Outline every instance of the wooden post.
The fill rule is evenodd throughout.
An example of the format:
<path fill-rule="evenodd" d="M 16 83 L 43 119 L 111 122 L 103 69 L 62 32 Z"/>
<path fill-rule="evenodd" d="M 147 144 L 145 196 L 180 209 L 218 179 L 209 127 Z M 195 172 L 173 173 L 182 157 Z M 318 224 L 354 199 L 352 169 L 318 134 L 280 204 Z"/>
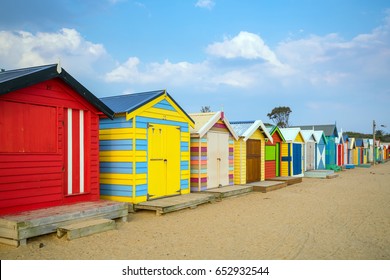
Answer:
<path fill-rule="evenodd" d="M 376 157 L 375 144 L 376 146 L 375 139 L 375 129 L 376 127 L 375 120 L 373 120 L 373 165 L 375 166 Z"/>

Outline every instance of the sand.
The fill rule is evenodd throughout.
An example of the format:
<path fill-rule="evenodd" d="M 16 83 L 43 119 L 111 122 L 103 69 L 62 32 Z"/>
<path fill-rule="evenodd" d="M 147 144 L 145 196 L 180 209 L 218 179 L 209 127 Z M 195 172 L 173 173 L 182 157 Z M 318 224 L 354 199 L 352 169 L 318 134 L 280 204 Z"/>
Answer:
<path fill-rule="evenodd" d="M 116 230 L 74 240 L 58 239 L 55 233 L 29 239 L 27 245 L 16 248 L 8 245 L 0 244 L 0 259 L 49 260 L 54 259 L 131 260 L 146 259 L 213 260 L 228 259 L 303 260 L 346 260 L 371 260 L 390 259 L 390 162 L 369 168 L 357 168 L 340 172 L 340 177 L 333 179 L 316 179 L 304 178 L 302 183 L 264 194 L 255 192 L 243 196 L 225 199 L 220 202 L 198 206 L 196 209 L 187 209 L 157 217 L 153 211 L 142 211 L 129 215 L 129 223 L 118 222 Z"/>

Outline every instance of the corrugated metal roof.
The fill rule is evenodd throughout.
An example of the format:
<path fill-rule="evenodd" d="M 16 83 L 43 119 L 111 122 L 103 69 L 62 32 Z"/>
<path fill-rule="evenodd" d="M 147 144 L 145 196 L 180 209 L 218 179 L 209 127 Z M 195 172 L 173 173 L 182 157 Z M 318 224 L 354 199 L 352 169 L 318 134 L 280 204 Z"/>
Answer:
<path fill-rule="evenodd" d="M 110 118 L 113 118 L 114 112 L 109 108 L 87 89 L 57 64 L 53 64 L 49 65 L 46 65 L 13 70 L 1 71 L 0 74 L 0 95 L 31 86 L 51 79 L 58 78 L 64 82 L 83 98 L 86 100 L 96 108 L 105 114 Z"/>
<path fill-rule="evenodd" d="M 303 137 L 306 142 L 310 140 L 311 140 L 315 141 L 314 132 L 313 130 L 301 130 L 301 133 Z"/>
<path fill-rule="evenodd" d="M 253 125 L 255 121 L 234 121 L 230 122 L 234 130 L 238 136 L 243 136 L 246 131 Z"/>
<path fill-rule="evenodd" d="M 115 112 L 116 114 L 121 113 L 128 113 L 142 106 L 161 95 L 165 93 L 165 90 L 158 90 L 154 91 L 136 93 L 106 97 L 99 99 L 103 102 Z"/>
<path fill-rule="evenodd" d="M 326 136 L 333 136 L 338 137 L 338 133 L 337 128 L 335 124 L 332 124 L 328 125 L 313 125 L 295 126 L 292 127 L 298 127 L 302 129 L 303 130 L 308 130 L 312 129 L 317 130 L 322 130 Z"/>

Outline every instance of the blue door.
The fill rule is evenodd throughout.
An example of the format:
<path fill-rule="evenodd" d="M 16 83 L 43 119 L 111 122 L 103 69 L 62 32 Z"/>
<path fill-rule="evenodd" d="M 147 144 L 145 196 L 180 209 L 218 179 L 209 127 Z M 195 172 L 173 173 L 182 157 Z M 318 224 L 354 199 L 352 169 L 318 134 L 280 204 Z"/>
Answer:
<path fill-rule="evenodd" d="M 297 175 L 302 173 L 302 145 L 293 143 L 293 175 Z"/>

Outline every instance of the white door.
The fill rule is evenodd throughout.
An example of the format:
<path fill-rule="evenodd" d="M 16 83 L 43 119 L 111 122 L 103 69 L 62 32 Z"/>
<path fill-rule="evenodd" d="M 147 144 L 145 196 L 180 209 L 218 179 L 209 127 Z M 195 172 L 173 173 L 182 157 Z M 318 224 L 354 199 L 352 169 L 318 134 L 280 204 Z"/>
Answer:
<path fill-rule="evenodd" d="M 207 187 L 208 189 L 215 188 L 222 186 L 229 185 L 229 147 L 228 143 L 229 139 L 229 135 L 227 133 L 213 132 L 209 132 L 207 136 L 207 164 L 208 180 Z"/>

